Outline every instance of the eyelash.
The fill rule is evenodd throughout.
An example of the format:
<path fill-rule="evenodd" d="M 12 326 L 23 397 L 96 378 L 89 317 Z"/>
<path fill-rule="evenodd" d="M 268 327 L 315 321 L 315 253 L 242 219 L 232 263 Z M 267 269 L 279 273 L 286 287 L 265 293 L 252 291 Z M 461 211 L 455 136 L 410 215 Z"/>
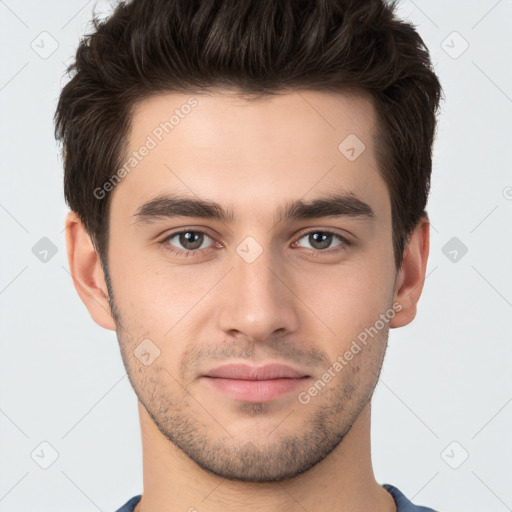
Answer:
<path fill-rule="evenodd" d="M 199 254 L 203 251 L 209 250 L 210 248 L 205 249 L 185 250 L 179 250 L 172 248 L 168 241 L 180 234 L 189 232 L 203 234 L 213 239 L 210 235 L 203 231 L 190 229 L 184 229 L 182 230 L 173 232 L 164 238 L 160 243 L 164 250 L 165 250 L 182 257 L 187 257 Z M 318 233 L 332 235 L 338 238 L 342 243 L 336 246 L 334 250 L 330 249 L 322 250 L 309 249 L 309 254 L 317 256 L 323 254 L 336 254 L 342 251 L 347 247 L 352 245 L 352 242 L 338 233 L 328 230 L 322 230 L 316 229 L 304 233 L 296 240 L 298 241 L 307 236 L 313 233 Z"/>

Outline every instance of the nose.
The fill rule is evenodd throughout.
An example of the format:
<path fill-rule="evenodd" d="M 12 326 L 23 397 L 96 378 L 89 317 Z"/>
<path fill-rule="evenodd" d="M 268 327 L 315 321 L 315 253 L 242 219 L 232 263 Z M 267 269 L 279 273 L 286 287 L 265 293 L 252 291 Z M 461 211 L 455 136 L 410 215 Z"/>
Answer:
<path fill-rule="evenodd" d="M 287 272 L 285 263 L 273 258 L 270 250 L 266 249 L 252 262 L 246 260 L 237 253 L 233 253 L 233 268 L 224 282 L 219 315 L 218 319 L 220 328 L 229 336 L 242 336 L 250 340 L 263 342 L 278 335 L 283 336 L 297 330 L 299 323 L 298 310 L 300 303 L 294 289 L 293 277 Z"/>

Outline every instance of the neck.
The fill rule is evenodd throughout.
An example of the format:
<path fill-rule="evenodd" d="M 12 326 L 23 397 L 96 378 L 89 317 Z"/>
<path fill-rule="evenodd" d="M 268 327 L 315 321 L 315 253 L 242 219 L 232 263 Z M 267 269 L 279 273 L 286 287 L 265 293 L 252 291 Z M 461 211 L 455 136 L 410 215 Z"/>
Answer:
<path fill-rule="evenodd" d="M 244 510 L 244 512 L 280 512 L 284 509 L 291 512 L 301 512 L 318 509 L 320 504 L 323 510 L 360 512 L 371 510 L 382 512 L 396 512 L 396 505 L 391 495 L 376 482 L 371 464 L 370 433 L 370 402 L 368 402 L 343 440 L 326 458 L 307 471 L 288 480 L 266 483 L 232 481 L 215 475 L 201 468 L 172 443 L 162 435 L 143 406 L 139 403 L 143 452 L 143 467 L 144 489 L 143 496 L 134 511 L 139 512 L 173 512 L 178 510 L 194 512 L 224 512 Z"/>

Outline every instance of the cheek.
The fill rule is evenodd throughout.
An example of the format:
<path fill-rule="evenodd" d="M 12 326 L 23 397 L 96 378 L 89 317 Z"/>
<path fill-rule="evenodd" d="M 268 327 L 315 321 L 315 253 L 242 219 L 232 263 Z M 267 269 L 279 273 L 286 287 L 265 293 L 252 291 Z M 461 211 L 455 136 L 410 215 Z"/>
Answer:
<path fill-rule="evenodd" d="M 342 343 L 349 342 L 366 328 L 375 324 L 381 314 L 385 314 L 391 305 L 393 280 L 392 259 L 380 253 L 379 257 L 373 259 L 370 254 L 355 261 L 335 267 L 316 270 L 314 278 L 305 274 L 301 282 L 300 295 L 309 308 L 329 327 L 333 336 Z"/>
<path fill-rule="evenodd" d="M 184 325 L 207 304 L 210 295 L 209 291 L 222 275 L 223 269 L 205 266 L 200 272 L 196 265 L 167 265 L 162 255 L 148 255 L 147 251 L 131 252 L 118 250 L 112 252 L 110 270 L 116 305 L 123 319 L 138 332 L 146 336 L 152 335 L 156 338 L 163 340 L 182 330 Z"/>

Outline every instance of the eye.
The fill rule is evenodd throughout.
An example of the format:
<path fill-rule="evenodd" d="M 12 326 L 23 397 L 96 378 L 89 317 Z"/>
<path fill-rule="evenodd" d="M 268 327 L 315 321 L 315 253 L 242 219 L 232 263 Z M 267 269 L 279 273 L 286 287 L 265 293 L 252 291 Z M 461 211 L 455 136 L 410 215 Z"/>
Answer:
<path fill-rule="evenodd" d="M 169 235 L 163 240 L 161 242 L 165 249 L 178 254 L 187 256 L 194 252 L 198 252 L 200 250 L 207 249 L 212 242 L 208 243 L 208 240 L 213 241 L 213 239 L 203 232 L 192 230 L 183 230 L 178 232 L 174 232 Z"/>
<path fill-rule="evenodd" d="M 218 247 L 223 247 L 204 232 L 190 229 L 185 229 L 170 234 L 160 242 L 164 249 L 179 256 L 193 256 L 212 248 L 212 242 L 216 243 Z M 339 252 L 352 244 L 348 239 L 337 233 L 327 230 L 315 230 L 303 234 L 297 241 L 293 242 L 292 247 L 303 247 L 307 249 L 311 249 L 313 253 L 317 254 L 324 253 L 330 254 Z M 308 245 L 304 246 L 299 244 L 304 238 Z M 339 242 L 333 246 L 332 243 L 338 238 Z"/>
<path fill-rule="evenodd" d="M 306 239 L 306 243 L 310 245 L 305 247 L 318 252 L 337 252 L 341 250 L 346 246 L 349 246 L 351 243 L 348 239 L 334 232 L 321 230 L 307 232 L 296 242 L 292 245 L 297 246 L 302 239 Z M 332 242 L 337 238 L 341 242 L 337 244 L 336 243 L 334 251 L 325 251 L 332 246 Z"/>

